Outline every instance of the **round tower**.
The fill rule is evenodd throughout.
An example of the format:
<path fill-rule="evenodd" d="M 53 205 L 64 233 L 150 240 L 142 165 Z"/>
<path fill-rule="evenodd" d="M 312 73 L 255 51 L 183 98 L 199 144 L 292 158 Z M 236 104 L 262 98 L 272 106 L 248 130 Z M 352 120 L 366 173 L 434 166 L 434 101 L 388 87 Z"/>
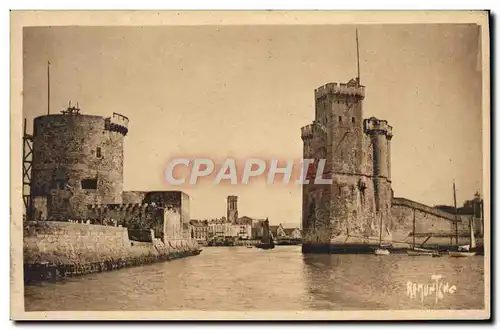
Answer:
<path fill-rule="evenodd" d="M 113 204 L 122 202 L 123 182 L 123 151 L 124 137 L 127 133 L 128 118 L 116 113 L 112 117 L 106 118 L 100 116 L 86 115 L 81 114 L 78 108 L 71 106 L 60 114 L 45 115 L 35 118 L 33 134 L 33 154 L 31 194 L 34 198 L 41 197 L 46 199 L 46 212 L 48 220 L 82 219 L 86 217 L 87 204 Z"/>
<path fill-rule="evenodd" d="M 322 219 L 320 219 L 324 205 L 321 201 L 324 196 L 328 196 L 329 189 L 329 185 L 316 185 L 315 183 L 318 160 L 323 159 L 327 159 L 326 150 L 326 129 L 323 124 L 315 120 L 312 124 L 305 126 L 301 128 L 301 137 L 303 141 L 303 159 L 313 160 L 315 162 L 308 165 L 306 175 L 303 179 L 307 182 L 302 185 L 302 227 L 304 230 L 304 234 L 307 238 L 313 228 L 319 228 Z M 322 179 L 327 179 L 328 174 L 324 174 Z M 305 169 L 301 168 L 302 174 Z"/>
<path fill-rule="evenodd" d="M 386 210 L 390 207 L 392 195 L 391 191 L 390 174 L 390 141 L 392 137 L 392 128 L 387 121 L 372 117 L 364 121 L 364 127 L 365 133 L 369 135 L 372 143 L 373 157 L 372 156 L 373 166 L 373 175 L 375 199 L 376 211 Z"/>

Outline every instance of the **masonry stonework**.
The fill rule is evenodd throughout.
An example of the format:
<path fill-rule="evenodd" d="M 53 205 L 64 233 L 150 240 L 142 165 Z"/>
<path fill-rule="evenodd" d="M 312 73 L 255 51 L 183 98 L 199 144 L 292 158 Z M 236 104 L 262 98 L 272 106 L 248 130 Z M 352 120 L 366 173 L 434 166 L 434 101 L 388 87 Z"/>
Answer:
<path fill-rule="evenodd" d="M 32 198 L 45 197 L 47 210 L 34 210 L 42 213 L 46 213 L 49 220 L 83 219 L 87 205 L 98 203 L 121 203 L 123 188 L 123 141 L 127 130 L 126 126 L 127 122 L 117 115 L 110 118 L 77 114 L 54 114 L 37 117 L 34 121 L 33 140 L 33 160 L 31 190 Z"/>
<path fill-rule="evenodd" d="M 124 138 L 128 132 L 128 117 L 115 113 L 109 118 L 98 116 L 81 114 L 79 108 L 71 107 L 59 114 L 46 115 L 35 118 L 33 136 L 33 160 L 31 190 L 33 219 L 28 220 L 63 221 L 75 220 L 95 225 L 122 226 L 136 233 L 142 230 L 152 230 L 154 238 L 161 239 L 166 245 L 170 241 L 189 241 L 190 199 L 188 195 L 180 191 L 123 191 Z"/>
<path fill-rule="evenodd" d="M 308 172 L 309 183 L 303 185 L 302 213 L 303 229 L 303 252 L 329 252 L 353 250 L 357 251 L 370 250 L 379 243 L 381 237 L 383 241 L 392 241 L 394 234 L 400 238 L 412 223 L 412 219 L 407 212 L 409 205 L 399 205 L 396 212 L 392 215 L 393 194 L 391 178 L 391 150 L 392 128 L 386 120 L 381 120 L 375 117 L 363 119 L 363 102 L 365 95 L 365 87 L 359 84 L 359 79 L 353 79 L 346 84 L 329 83 L 315 90 L 315 117 L 313 123 L 301 128 L 301 135 L 303 142 L 303 158 L 314 159 L 315 163 Z M 435 214 L 435 209 L 427 206 L 418 210 L 428 220 L 421 222 L 424 228 L 450 228 L 450 214 Z M 323 179 L 332 179 L 332 184 L 318 184 L 314 182 L 316 169 L 321 158 L 326 160 Z"/>

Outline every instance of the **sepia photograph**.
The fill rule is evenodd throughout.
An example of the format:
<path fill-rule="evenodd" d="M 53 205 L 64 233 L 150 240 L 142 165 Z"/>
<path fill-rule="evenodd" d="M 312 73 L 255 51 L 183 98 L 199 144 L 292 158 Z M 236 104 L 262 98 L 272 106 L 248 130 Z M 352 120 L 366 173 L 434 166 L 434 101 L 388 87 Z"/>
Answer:
<path fill-rule="evenodd" d="M 205 320 L 343 320 L 490 319 L 490 52 L 488 11 L 418 12 L 249 12 L 138 12 L 12 12 L 11 20 L 11 318 L 15 320 L 87 319 L 132 320 L 148 319 Z"/>

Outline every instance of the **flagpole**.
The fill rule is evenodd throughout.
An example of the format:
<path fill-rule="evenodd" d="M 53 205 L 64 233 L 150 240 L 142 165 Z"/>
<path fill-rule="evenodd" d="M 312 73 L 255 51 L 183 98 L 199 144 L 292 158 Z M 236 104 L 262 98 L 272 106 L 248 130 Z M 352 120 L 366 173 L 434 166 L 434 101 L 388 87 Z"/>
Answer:
<path fill-rule="evenodd" d="M 453 181 L 454 200 L 455 218 L 455 236 L 456 244 L 458 247 L 458 228 L 457 209 L 456 194 L 456 190 L 455 181 Z"/>
<path fill-rule="evenodd" d="M 358 29 L 356 27 L 356 38 L 357 56 L 357 80 L 359 86 L 360 84 L 360 72 L 359 49 Z"/>
<path fill-rule="evenodd" d="M 47 83 L 48 81 L 47 90 L 47 114 L 50 114 L 50 61 L 48 61 L 47 64 Z"/>

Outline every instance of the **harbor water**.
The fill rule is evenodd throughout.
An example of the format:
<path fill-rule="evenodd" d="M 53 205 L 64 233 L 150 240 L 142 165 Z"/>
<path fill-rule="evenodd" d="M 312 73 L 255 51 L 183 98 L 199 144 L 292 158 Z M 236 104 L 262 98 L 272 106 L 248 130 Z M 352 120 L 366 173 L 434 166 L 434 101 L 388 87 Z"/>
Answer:
<path fill-rule="evenodd" d="M 184 310 L 219 311 L 264 311 L 285 310 L 289 311 L 322 310 L 334 311 L 350 310 L 443 309 L 484 309 L 484 257 L 452 258 L 446 255 L 436 258 L 426 256 L 410 257 L 404 254 L 380 256 L 366 254 L 356 255 L 301 254 L 301 246 L 278 246 L 272 250 L 242 247 L 208 247 L 198 256 L 97 274 L 92 274 L 55 283 L 42 283 L 25 287 L 25 311 L 113 311 L 118 310 L 141 311 Z"/>

